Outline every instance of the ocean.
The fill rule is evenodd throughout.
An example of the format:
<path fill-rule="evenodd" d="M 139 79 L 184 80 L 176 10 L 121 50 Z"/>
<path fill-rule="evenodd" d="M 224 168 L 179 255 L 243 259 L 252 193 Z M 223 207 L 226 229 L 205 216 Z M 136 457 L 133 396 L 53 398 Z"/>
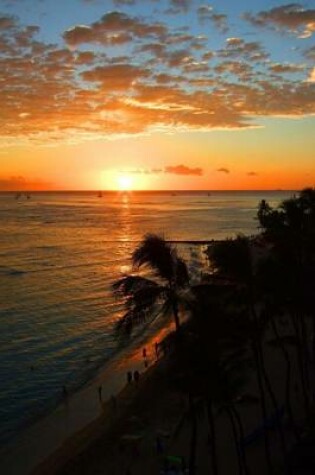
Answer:
<path fill-rule="evenodd" d="M 0 445 L 6 445 L 34 421 L 55 408 L 62 398 L 62 387 L 66 385 L 68 392 L 73 392 L 87 383 L 105 362 L 115 355 L 119 347 L 113 333 L 113 326 L 123 312 L 122 303 L 112 298 L 111 283 L 131 270 L 130 255 L 145 233 L 157 233 L 176 244 L 179 252 L 188 262 L 192 273 L 200 271 L 199 265 L 205 265 L 203 246 L 197 242 L 234 236 L 239 233 L 252 235 L 258 232 L 256 216 L 259 200 L 265 199 L 274 206 L 294 193 L 286 191 L 216 192 L 104 192 L 101 196 L 96 192 L 40 192 L 17 196 L 13 193 L 0 193 Z"/>

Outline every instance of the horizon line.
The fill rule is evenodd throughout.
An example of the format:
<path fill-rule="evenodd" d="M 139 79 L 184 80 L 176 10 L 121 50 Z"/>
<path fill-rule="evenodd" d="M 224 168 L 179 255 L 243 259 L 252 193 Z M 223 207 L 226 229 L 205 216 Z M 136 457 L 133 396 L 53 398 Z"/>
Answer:
<path fill-rule="evenodd" d="M 300 189 L 278 188 L 254 189 L 186 189 L 151 189 L 153 190 L 145 189 L 130 190 L 108 189 L 100 189 L 94 188 L 96 189 L 40 189 L 42 190 L 34 189 L 20 189 L 4 190 L 0 190 L 0 193 L 68 193 L 119 193 L 123 194 L 142 193 L 185 193 L 183 192 L 196 193 L 203 192 L 207 193 L 216 192 L 247 192 L 251 191 L 254 192 L 298 192 Z M 309 188 L 308 186 L 301 188 L 302 189 Z"/>

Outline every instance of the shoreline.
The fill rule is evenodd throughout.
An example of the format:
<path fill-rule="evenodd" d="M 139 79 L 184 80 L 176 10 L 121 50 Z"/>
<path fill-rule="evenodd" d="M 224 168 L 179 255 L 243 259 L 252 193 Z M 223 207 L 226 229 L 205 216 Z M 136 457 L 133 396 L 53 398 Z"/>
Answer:
<path fill-rule="evenodd" d="M 13 444 L 6 447 L 1 455 L 1 474 L 6 475 L 22 475 L 41 474 L 37 467 L 58 456 L 59 451 L 68 453 L 70 458 L 73 451 L 72 444 L 77 445 L 77 439 L 81 440 L 87 430 L 90 438 L 92 432 L 109 416 L 108 406 L 112 396 L 119 398 L 126 395 L 125 391 L 130 389 L 127 385 L 126 372 L 138 370 L 144 380 L 144 375 L 149 374 L 155 367 L 154 343 L 161 340 L 172 328 L 172 321 L 167 326 L 163 320 L 154 324 L 145 335 L 141 334 L 137 335 L 129 345 L 117 353 L 114 358 L 108 361 L 104 365 L 90 381 L 80 389 L 67 397 L 51 412 L 41 418 L 18 436 Z M 149 349 L 148 354 L 150 365 L 145 369 L 142 353 L 143 346 Z M 102 403 L 99 398 L 98 387 L 102 385 Z"/>
<path fill-rule="evenodd" d="M 100 440 L 109 440 L 112 444 L 112 438 L 108 436 L 113 433 L 115 440 L 127 425 L 128 417 L 133 416 L 133 409 L 137 404 L 138 399 L 144 396 L 147 387 L 154 378 L 159 370 L 165 362 L 163 359 L 159 359 L 150 366 L 142 375 L 138 383 L 127 384 L 115 397 L 116 410 L 114 409 L 112 400 L 108 400 L 103 404 L 100 416 L 85 427 L 66 440 L 63 445 L 40 463 L 31 473 L 31 475 L 60 475 L 69 470 L 72 471 L 71 464 L 76 464 L 86 451 L 93 450 L 94 445 Z"/>

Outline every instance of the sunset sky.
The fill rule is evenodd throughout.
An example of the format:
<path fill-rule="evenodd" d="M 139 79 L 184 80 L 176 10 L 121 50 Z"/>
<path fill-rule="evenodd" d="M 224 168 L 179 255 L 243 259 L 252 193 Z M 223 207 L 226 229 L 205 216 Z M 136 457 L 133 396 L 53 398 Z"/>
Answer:
<path fill-rule="evenodd" d="M 274 0 L 215 0 L 211 2 L 192 0 L 0 0 L 0 190 L 69 189 L 296 189 L 315 185 L 315 2 L 288 3 Z"/>

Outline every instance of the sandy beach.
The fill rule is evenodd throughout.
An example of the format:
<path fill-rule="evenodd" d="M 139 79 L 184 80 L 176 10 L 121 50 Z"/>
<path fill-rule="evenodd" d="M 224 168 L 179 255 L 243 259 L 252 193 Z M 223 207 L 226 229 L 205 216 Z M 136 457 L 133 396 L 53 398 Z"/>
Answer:
<path fill-rule="evenodd" d="M 79 391 L 64 398 L 63 402 L 52 412 L 27 429 L 15 440 L 13 444 L 3 449 L 0 453 L 1 475 L 28 475 L 34 472 L 40 474 L 36 469 L 46 459 L 60 460 L 60 464 L 56 462 L 56 468 L 68 458 L 73 456 L 85 446 L 85 440 L 91 441 L 98 437 L 103 430 L 104 421 L 111 422 L 111 399 L 115 395 L 119 399 L 128 401 L 132 396 L 135 390 L 134 385 L 127 386 L 127 372 L 139 371 L 143 381 L 145 372 L 150 371 L 156 361 L 155 342 L 161 340 L 172 328 L 171 324 L 165 327 L 158 321 L 148 332 L 137 337 L 102 368 L 93 380 Z M 142 351 L 145 346 L 147 350 L 148 367 L 145 368 Z M 99 386 L 102 387 L 100 400 Z"/>
<path fill-rule="evenodd" d="M 191 423 L 186 396 L 171 389 L 166 370 L 168 358 L 163 358 L 150 367 L 146 373 L 142 374 L 138 384 L 134 383 L 126 386 L 118 395 L 114 405 L 113 401 L 103 404 L 99 417 L 64 443 L 60 448 L 45 459 L 32 471 L 32 475 L 95 475 L 108 474 L 115 475 L 136 474 L 143 475 L 147 474 L 160 475 L 165 455 L 184 459 L 187 463 L 189 459 L 191 432 Z M 229 419 L 225 413 L 215 412 L 220 473 L 227 474 L 236 473 L 237 457 Z M 211 459 L 208 441 L 209 433 L 207 417 L 201 404 L 198 410 L 197 428 L 197 451 L 196 474 L 201 475 L 211 473 Z M 262 475 L 268 473 L 264 451 L 263 436 L 257 436 L 246 448 L 248 463 L 251 474 Z M 282 363 L 275 349 L 268 355 L 267 364 L 272 376 L 272 381 L 279 398 L 283 395 Z M 240 412 L 247 435 L 252 434 L 259 424 L 260 416 L 259 404 L 241 408 Z M 283 473 L 283 464 L 279 436 L 275 427 L 269 429 L 273 461 L 275 465 L 275 473 Z M 301 421 L 301 395 L 297 394 L 295 400 L 295 409 Z M 285 434 L 290 446 L 294 443 L 290 427 L 285 424 Z M 256 381 L 250 381 L 249 392 L 257 393 Z M 157 448 L 157 438 L 162 442 L 162 448 Z M 268 406 L 270 415 L 273 409 L 269 400 Z"/>

